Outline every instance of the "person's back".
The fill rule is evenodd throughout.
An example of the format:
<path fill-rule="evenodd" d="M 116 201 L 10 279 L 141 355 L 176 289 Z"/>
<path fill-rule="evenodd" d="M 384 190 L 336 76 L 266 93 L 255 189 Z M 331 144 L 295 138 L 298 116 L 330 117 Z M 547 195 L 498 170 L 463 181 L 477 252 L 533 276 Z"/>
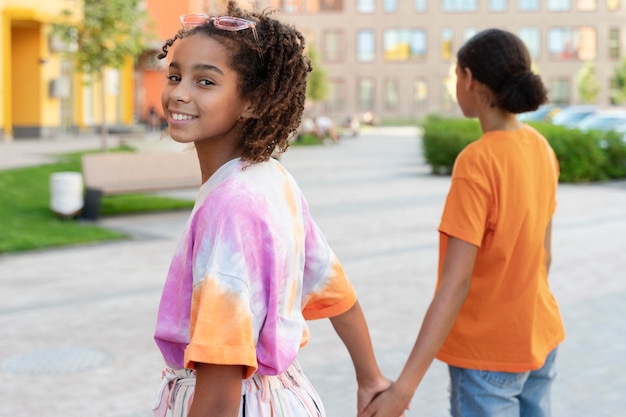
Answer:
<path fill-rule="evenodd" d="M 547 141 L 533 129 L 519 121 L 515 114 L 535 110 L 547 100 L 547 92 L 539 76 L 532 72 L 530 56 L 521 39 L 506 30 L 489 29 L 480 32 L 466 42 L 457 54 L 456 81 L 457 100 L 465 117 L 479 119 L 483 136 L 460 153 L 454 164 L 451 183 L 440 223 L 439 272 L 437 290 L 427 312 L 412 352 L 397 382 L 374 401 L 361 416 L 397 416 L 403 412 L 435 356 L 447 363 L 450 375 L 450 410 L 453 417 L 546 417 L 550 415 L 550 386 L 555 377 L 554 361 L 557 347 L 565 336 L 558 307 L 550 291 L 547 278 L 551 260 L 552 216 L 556 206 L 556 191 L 559 173 L 557 160 Z"/>
<path fill-rule="evenodd" d="M 547 355 L 562 339 L 562 328 L 557 306 L 549 291 L 543 241 L 546 229 L 556 205 L 555 196 L 558 178 L 558 164 L 546 140 L 533 128 L 525 126 L 517 130 L 489 132 L 461 152 L 453 177 L 455 193 L 449 195 L 440 227 L 442 246 L 447 243 L 448 236 L 454 236 L 478 246 L 469 292 L 452 329 L 437 356 L 441 361 L 461 367 L 514 372 L 539 367 Z"/>

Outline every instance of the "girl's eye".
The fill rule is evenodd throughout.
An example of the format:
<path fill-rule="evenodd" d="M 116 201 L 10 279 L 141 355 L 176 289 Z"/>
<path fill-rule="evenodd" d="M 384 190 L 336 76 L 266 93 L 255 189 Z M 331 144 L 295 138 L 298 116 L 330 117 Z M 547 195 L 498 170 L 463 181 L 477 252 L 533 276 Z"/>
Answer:
<path fill-rule="evenodd" d="M 173 82 L 180 82 L 181 78 L 179 75 L 173 74 L 171 74 L 167 76 L 168 81 Z"/>
<path fill-rule="evenodd" d="M 208 86 L 215 85 L 213 84 L 215 83 L 208 79 L 202 79 L 198 81 L 198 85 L 199 84 L 202 86 Z"/>

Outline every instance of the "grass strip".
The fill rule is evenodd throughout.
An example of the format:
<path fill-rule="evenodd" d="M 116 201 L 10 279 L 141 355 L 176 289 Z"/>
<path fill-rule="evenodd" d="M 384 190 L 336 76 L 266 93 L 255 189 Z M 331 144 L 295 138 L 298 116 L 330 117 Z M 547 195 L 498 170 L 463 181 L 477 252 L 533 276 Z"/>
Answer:
<path fill-rule="evenodd" d="M 97 223 L 61 218 L 53 213 L 49 208 L 50 198 L 50 175 L 59 172 L 81 172 L 80 158 L 83 153 L 62 154 L 56 163 L 0 171 L 0 253 L 7 253 L 98 242 L 126 238 L 125 234 L 99 227 Z M 127 194 L 129 195 L 107 196 L 102 198 L 101 216 L 174 210 L 179 209 L 190 209 L 193 205 L 193 201 L 172 198 L 148 194 Z"/>

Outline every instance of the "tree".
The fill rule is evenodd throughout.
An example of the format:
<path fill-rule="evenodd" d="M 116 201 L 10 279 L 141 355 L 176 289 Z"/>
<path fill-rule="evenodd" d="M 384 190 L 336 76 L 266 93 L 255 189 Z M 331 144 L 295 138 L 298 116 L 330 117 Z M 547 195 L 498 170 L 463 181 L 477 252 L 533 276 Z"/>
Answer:
<path fill-rule="evenodd" d="M 614 104 L 624 104 L 626 101 L 626 58 L 624 58 L 616 68 L 613 77 L 612 84 L 611 99 Z"/>
<path fill-rule="evenodd" d="M 90 82 L 97 78 L 100 82 L 101 118 L 101 125 L 102 151 L 107 151 L 107 136 L 108 128 L 106 120 L 106 72 L 107 68 L 120 69 L 128 59 L 136 57 L 146 49 L 147 37 L 145 30 L 148 18 L 147 13 L 140 6 L 143 2 L 139 0 L 70 0 L 73 7 L 62 11 L 60 22 L 53 25 L 53 32 L 65 42 L 76 47 L 70 48 L 72 57 L 79 72 L 90 76 Z M 82 10 L 82 16 L 77 16 L 75 10 Z"/>
<path fill-rule="evenodd" d="M 593 61 L 586 61 L 585 63 L 578 73 L 576 81 L 577 83 L 578 95 L 582 104 L 592 104 L 597 102 L 598 95 L 601 89 L 600 85 L 598 81 L 595 69 L 595 65 Z"/>
<path fill-rule="evenodd" d="M 312 45 L 308 47 L 307 55 L 311 62 L 312 70 L 308 75 L 306 97 L 315 103 L 323 100 L 327 97 L 329 90 L 328 80 L 326 71 L 324 70 L 319 61 L 317 50 Z"/>

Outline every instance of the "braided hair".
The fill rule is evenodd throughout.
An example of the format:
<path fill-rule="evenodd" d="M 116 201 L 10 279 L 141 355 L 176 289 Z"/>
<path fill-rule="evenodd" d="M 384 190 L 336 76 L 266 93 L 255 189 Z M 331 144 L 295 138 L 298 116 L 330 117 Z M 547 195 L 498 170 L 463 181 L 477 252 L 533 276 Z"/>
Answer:
<path fill-rule="evenodd" d="M 249 98 L 255 107 L 253 111 L 254 116 L 243 120 L 241 144 L 242 148 L 242 160 L 252 163 L 262 162 L 269 159 L 275 151 L 284 152 L 290 144 L 290 138 L 296 133 L 301 120 L 305 102 L 307 77 L 312 68 L 309 59 L 304 55 L 305 40 L 302 34 L 294 27 L 271 17 L 277 9 L 267 9 L 261 12 L 246 11 L 237 6 L 235 0 L 229 0 L 226 15 L 245 19 L 255 22 L 258 42 L 250 29 L 238 31 L 228 31 L 215 27 L 211 21 L 185 32 L 181 30 L 173 37 L 166 41 L 158 58 L 162 59 L 166 57 L 170 48 L 176 40 L 193 35 L 199 35 L 211 37 L 225 46 L 229 54 L 229 65 L 238 75 L 238 90 L 242 97 Z"/>

